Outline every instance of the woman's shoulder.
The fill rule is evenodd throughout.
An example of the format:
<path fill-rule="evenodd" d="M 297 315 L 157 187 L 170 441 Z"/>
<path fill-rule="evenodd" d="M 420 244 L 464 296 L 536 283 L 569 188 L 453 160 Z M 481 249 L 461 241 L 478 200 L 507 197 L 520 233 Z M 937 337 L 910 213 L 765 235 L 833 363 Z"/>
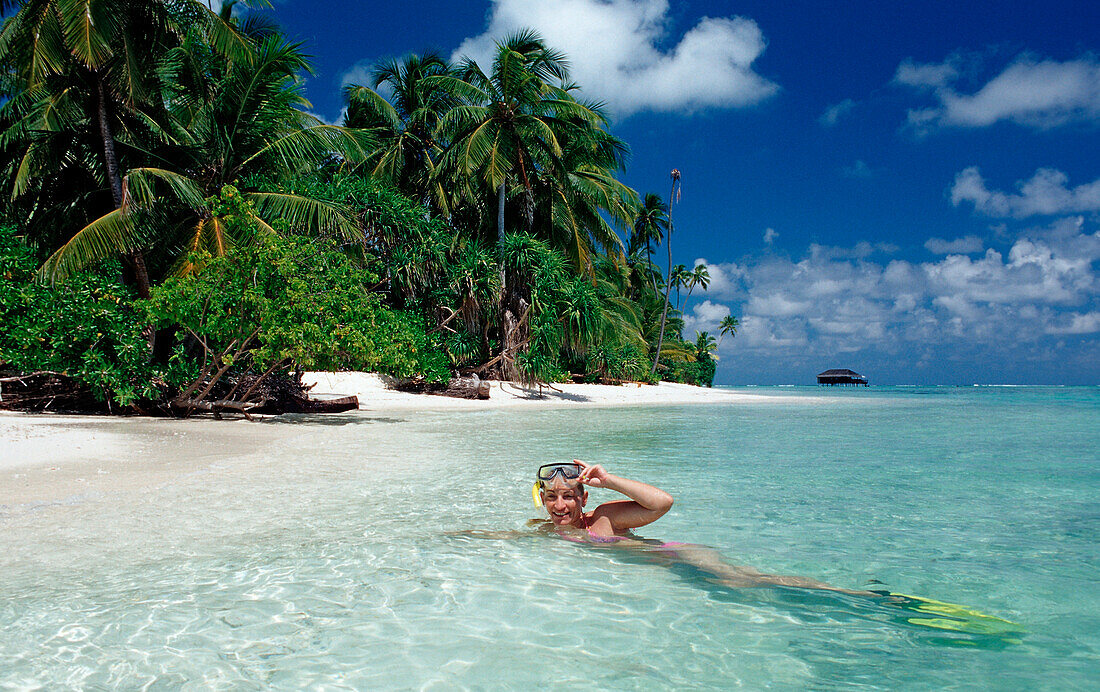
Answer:
<path fill-rule="evenodd" d="M 587 532 L 592 536 L 598 536 L 608 538 L 616 538 L 617 536 L 612 520 L 605 512 L 601 512 L 603 505 L 585 514 L 585 523 Z"/>

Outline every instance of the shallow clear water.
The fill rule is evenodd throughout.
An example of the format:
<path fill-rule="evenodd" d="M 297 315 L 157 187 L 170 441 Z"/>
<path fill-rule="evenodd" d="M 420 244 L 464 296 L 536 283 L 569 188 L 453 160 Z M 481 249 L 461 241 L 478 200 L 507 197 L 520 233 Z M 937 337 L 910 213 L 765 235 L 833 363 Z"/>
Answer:
<path fill-rule="evenodd" d="M 192 468 L 139 491 L 88 494 L 50 505 L 18 505 L 0 504 L 0 688 L 296 689 L 525 688 L 546 683 L 593 689 L 774 687 L 788 689 L 1091 688 L 1100 674 L 1100 388 L 877 388 L 857 391 L 747 389 L 794 398 L 743 405 L 464 412 L 364 413 L 259 423 L 286 428 L 280 442 L 219 450 L 197 443 Z M 951 632 L 910 623 L 901 608 L 878 599 L 786 587 L 730 589 L 662 552 L 569 543 L 529 527 L 531 473 L 539 462 L 577 456 L 668 489 L 678 500 L 668 516 L 638 532 L 643 537 L 713 546 L 730 562 L 772 573 L 807 576 L 849 589 L 874 588 L 957 603 L 1018 623 L 1024 632 L 1009 637 Z M 164 421 L 138 445 L 148 464 L 183 431 L 194 432 L 196 423 Z M 124 431 L 128 421 L 90 422 Z M 594 503 L 613 498 L 607 491 L 593 490 Z M 515 531 L 498 540 L 477 531 Z"/>

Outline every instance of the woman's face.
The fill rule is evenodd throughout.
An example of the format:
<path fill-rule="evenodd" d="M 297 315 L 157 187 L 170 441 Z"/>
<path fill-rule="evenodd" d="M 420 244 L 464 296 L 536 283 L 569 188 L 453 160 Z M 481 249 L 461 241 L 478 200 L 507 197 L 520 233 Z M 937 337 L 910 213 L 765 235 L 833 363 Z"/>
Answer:
<path fill-rule="evenodd" d="M 543 488 L 542 493 L 543 504 L 547 510 L 554 525 L 560 526 L 577 524 L 580 519 L 586 499 L 583 486 L 576 483 L 569 485 L 556 480 L 554 484 Z"/>

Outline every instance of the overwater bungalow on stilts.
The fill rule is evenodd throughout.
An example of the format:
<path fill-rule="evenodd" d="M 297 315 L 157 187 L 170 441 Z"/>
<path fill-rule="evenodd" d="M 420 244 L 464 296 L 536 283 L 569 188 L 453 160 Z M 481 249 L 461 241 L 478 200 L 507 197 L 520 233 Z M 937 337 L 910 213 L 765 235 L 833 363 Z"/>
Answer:
<path fill-rule="evenodd" d="M 869 386 L 867 378 L 849 369 L 829 369 L 817 375 L 817 381 L 819 385 L 826 386 Z"/>

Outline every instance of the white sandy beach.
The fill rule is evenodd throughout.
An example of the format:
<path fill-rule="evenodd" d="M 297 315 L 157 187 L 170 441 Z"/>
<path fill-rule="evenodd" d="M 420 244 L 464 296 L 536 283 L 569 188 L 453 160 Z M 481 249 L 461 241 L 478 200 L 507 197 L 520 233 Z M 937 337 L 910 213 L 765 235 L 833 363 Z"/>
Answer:
<path fill-rule="evenodd" d="M 178 419 L 105 416 L 54 415 L 32 413 L 0 412 L 0 518 L 6 507 L 31 503 L 51 503 L 122 491 L 127 492 L 156 487 L 207 466 L 223 457 L 234 457 L 257 452 L 299 435 L 300 431 L 291 426 L 259 425 L 240 419 L 217 421 L 208 418 Z"/>
<path fill-rule="evenodd" d="M 617 386 L 589 384 L 555 383 L 552 387 L 528 388 L 509 382 L 491 381 L 490 400 L 471 400 L 402 392 L 389 388 L 382 376 L 372 373 L 346 372 L 308 372 L 303 374 L 303 384 L 314 386 L 310 393 L 352 395 L 359 397 L 360 410 L 465 409 L 473 410 L 501 407 L 584 406 L 614 406 L 734 403 L 760 402 L 779 398 L 666 382 L 657 385 L 631 384 Z"/>
<path fill-rule="evenodd" d="M 263 421 L 251 422 L 240 419 L 214 420 L 204 416 L 185 420 L 155 418 L 34 414 L 0 412 L 0 508 L 29 503 L 50 503 L 114 492 L 137 492 L 171 482 L 208 466 L 212 460 L 262 454 L 264 449 L 285 444 L 303 432 L 297 425 L 277 425 L 281 417 L 261 417 Z M 357 395 L 360 409 L 339 416 L 407 414 L 419 411 L 473 411 L 512 408 L 652 406 L 696 404 L 785 403 L 811 400 L 803 397 L 758 395 L 663 382 L 658 385 L 555 384 L 553 388 L 524 388 L 508 382 L 491 381 L 490 400 L 472 400 L 396 391 L 388 387 L 383 377 L 370 373 L 346 372 L 310 372 L 302 380 L 317 394 Z"/>

